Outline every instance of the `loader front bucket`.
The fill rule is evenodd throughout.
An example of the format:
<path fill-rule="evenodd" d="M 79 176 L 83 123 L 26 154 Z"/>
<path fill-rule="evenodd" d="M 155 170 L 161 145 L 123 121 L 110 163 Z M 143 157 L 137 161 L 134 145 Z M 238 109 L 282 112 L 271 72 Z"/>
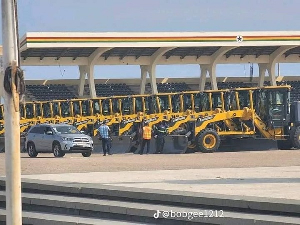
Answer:
<path fill-rule="evenodd" d="M 152 154 L 157 153 L 158 147 L 158 146 L 162 146 L 162 154 L 179 154 L 186 153 L 189 142 L 188 141 L 188 137 L 184 135 L 170 135 L 164 137 L 162 141 L 157 138 L 152 138 L 150 144 L 150 150 L 149 154 Z M 130 151 L 136 154 L 140 153 L 142 140 L 132 139 L 131 142 L 131 146 Z M 147 147 L 145 145 L 143 153 L 146 153 Z"/>
<path fill-rule="evenodd" d="M 186 153 L 189 143 L 188 139 L 189 138 L 184 135 L 170 135 L 165 137 L 165 142 L 163 150 L 164 155 L 165 154 L 179 154 Z"/>
<path fill-rule="evenodd" d="M 25 137 L 20 137 L 20 152 L 23 153 L 27 151 L 25 144 Z M 5 152 L 5 137 L 0 137 L 0 153 L 3 152 Z"/>
<path fill-rule="evenodd" d="M 128 153 L 130 148 L 131 141 L 131 137 L 129 136 L 113 136 L 111 142 L 111 153 L 114 154 L 119 154 Z"/>
<path fill-rule="evenodd" d="M 130 146 L 130 136 L 119 136 L 121 137 L 116 136 L 112 136 L 110 144 L 111 144 L 110 153 L 114 154 L 118 154 L 127 153 Z M 94 145 L 94 152 L 97 153 L 103 153 L 102 142 L 98 137 L 93 137 Z"/>

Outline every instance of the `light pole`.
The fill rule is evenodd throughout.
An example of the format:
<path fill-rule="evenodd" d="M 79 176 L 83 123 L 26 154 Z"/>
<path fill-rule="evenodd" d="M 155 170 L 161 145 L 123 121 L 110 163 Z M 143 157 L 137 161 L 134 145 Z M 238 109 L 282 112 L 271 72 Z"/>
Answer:
<path fill-rule="evenodd" d="M 3 89 L 4 105 L 5 150 L 6 162 L 6 225 L 22 225 L 21 180 L 20 149 L 20 128 L 19 103 L 19 96 L 14 78 L 15 78 L 18 68 L 18 47 L 16 11 L 16 0 L 2 0 L 2 28 L 3 50 L 4 81 L 1 85 Z M 7 91 L 9 86 L 11 91 Z"/>

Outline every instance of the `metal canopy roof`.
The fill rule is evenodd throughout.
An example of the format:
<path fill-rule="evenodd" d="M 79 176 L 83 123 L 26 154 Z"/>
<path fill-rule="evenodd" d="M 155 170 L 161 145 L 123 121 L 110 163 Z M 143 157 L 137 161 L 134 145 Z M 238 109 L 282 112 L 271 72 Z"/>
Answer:
<path fill-rule="evenodd" d="M 25 50 L 21 52 L 21 57 L 25 60 L 30 57 L 37 57 L 41 60 L 48 57 L 54 57 L 57 59 L 64 57 L 70 57 L 74 59 L 81 57 L 89 57 L 97 48 L 91 47 L 93 48 L 83 48 L 77 47 L 79 48 L 30 48 Z M 136 48 L 132 47 L 117 47 L 110 50 L 108 50 L 100 56 L 106 59 L 110 57 L 117 57 L 123 59 L 126 57 L 134 57 L 137 59 L 143 56 L 151 56 L 160 48 L 156 48 L 146 47 L 145 48 L 139 47 Z M 167 52 L 162 56 L 167 59 L 173 56 L 178 56 L 182 59 L 188 56 L 194 56 L 198 57 L 205 56 L 210 56 L 214 54 L 220 47 L 178 47 Z M 239 56 L 243 58 L 247 55 L 254 55 L 258 57 L 262 55 L 269 55 L 279 48 L 279 46 L 251 46 L 247 47 L 241 46 L 228 51 L 225 55 L 227 59 L 231 56 Z M 285 53 L 285 56 L 290 56 L 288 55 L 295 54 L 300 55 L 300 47 L 295 47 Z"/>
<path fill-rule="evenodd" d="M 97 63 L 110 65 L 125 64 L 147 65 L 151 57 L 161 48 L 166 48 L 170 49 L 163 53 L 158 63 L 167 64 L 187 64 L 191 63 L 198 64 L 207 64 L 212 56 L 216 53 L 223 52 L 221 48 L 228 48 L 229 50 L 224 53 L 220 63 L 243 63 L 240 59 L 258 63 L 267 63 L 269 56 L 281 47 L 287 47 L 287 50 L 278 61 L 291 62 L 300 62 L 299 58 L 300 54 L 300 31 L 288 31 L 283 32 L 180 32 L 174 33 L 170 32 L 118 33 L 74 33 L 70 32 L 58 33 L 45 32 L 31 33 L 27 33 L 21 40 L 21 63 L 24 65 L 56 65 L 58 60 L 60 60 L 60 65 L 85 65 L 88 61 L 88 57 L 98 50 L 103 50 Z"/>

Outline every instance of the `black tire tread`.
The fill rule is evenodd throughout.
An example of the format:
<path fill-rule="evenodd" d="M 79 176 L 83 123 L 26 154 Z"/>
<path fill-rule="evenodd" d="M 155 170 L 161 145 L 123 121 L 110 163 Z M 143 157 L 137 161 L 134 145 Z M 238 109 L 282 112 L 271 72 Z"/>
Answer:
<path fill-rule="evenodd" d="M 199 150 L 200 151 L 204 153 L 211 153 L 217 151 L 220 145 L 221 140 L 219 135 L 218 134 L 214 129 L 210 128 L 207 128 L 203 130 L 197 135 L 197 147 Z M 206 149 L 203 145 L 203 139 L 206 134 L 208 134 L 208 133 L 212 134 L 216 137 L 217 141 L 217 142 L 214 148 L 210 149 Z"/>

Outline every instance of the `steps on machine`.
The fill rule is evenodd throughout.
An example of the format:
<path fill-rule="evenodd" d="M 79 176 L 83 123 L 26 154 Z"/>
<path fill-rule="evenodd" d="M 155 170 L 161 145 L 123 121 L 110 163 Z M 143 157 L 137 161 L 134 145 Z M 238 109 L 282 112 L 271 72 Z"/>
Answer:
<path fill-rule="evenodd" d="M 231 196 L 186 192 L 119 187 L 105 185 L 66 183 L 59 183 L 43 181 L 24 180 L 22 184 L 23 191 L 22 196 L 24 223 L 33 224 L 103 224 L 107 223 L 118 224 L 136 223 L 141 224 L 239 224 L 277 224 L 300 224 L 300 201 L 294 200 L 266 199 L 235 196 Z M 2 180 L 0 183 L 1 192 L 0 190 L 0 221 L 3 220 L 5 200 L 4 183 Z M 153 218 L 156 214 L 159 218 Z"/>

